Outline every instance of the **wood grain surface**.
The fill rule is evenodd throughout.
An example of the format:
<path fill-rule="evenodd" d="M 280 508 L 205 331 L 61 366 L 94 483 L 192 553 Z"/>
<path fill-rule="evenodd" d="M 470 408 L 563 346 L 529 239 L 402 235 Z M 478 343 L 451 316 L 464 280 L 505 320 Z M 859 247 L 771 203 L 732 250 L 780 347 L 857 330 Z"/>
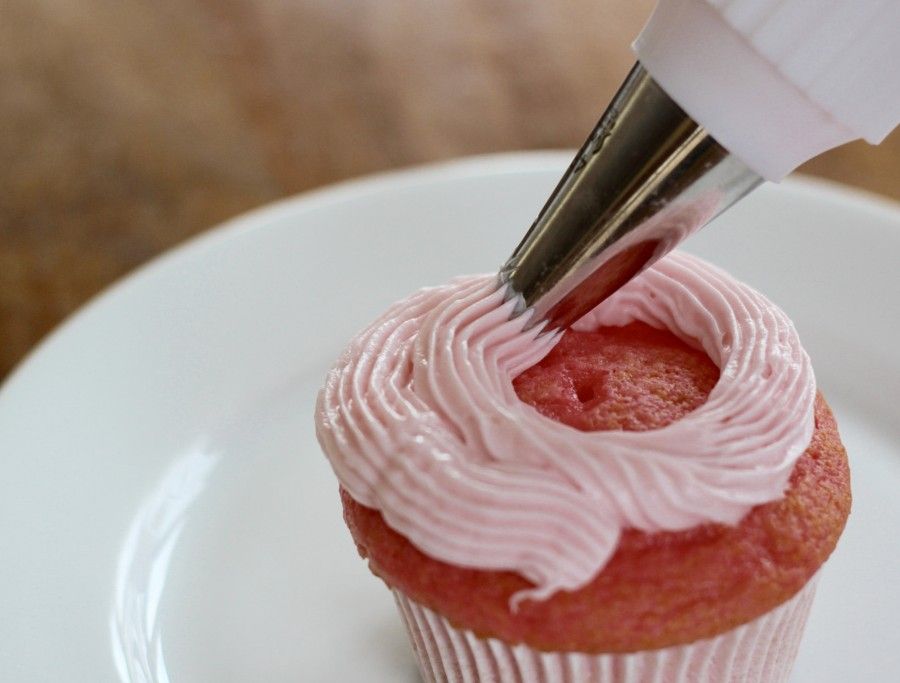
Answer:
<path fill-rule="evenodd" d="M 532 0 L 71 0 L 1 0 L 0 5 L 0 378 L 56 323 L 114 279 L 167 248 L 235 214 L 274 199 L 361 174 L 469 154 L 518 149 L 575 147 L 581 142 L 633 62 L 629 44 L 650 12 L 652 0 L 572 0 L 551 3 Z M 854 143 L 813 161 L 803 170 L 900 199 L 900 136 L 896 133 L 879 149 Z"/>

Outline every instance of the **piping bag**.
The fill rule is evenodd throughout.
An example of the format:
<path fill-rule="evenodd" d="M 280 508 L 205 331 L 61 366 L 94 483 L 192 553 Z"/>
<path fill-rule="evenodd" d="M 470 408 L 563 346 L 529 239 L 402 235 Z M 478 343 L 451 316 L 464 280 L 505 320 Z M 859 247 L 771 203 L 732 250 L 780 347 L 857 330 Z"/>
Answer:
<path fill-rule="evenodd" d="M 806 160 L 843 143 L 861 138 L 876 145 L 900 122 L 900 0 L 661 0 L 633 46 L 638 61 L 523 239 L 498 275 L 511 297 L 516 297 L 522 310 L 532 309 L 529 325 L 544 324 L 546 330 L 567 328 L 624 284 L 767 179 L 777 182 Z"/>

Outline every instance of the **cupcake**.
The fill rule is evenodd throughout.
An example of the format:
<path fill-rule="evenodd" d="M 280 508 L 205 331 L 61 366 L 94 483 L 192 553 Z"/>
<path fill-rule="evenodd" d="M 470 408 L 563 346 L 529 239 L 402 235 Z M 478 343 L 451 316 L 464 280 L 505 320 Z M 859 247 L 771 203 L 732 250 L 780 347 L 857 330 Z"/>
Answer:
<path fill-rule="evenodd" d="M 315 414 L 318 438 L 339 480 L 345 519 L 361 555 L 392 590 L 425 681 L 773 682 L 788 680 L 821 566 L 835 547 L 850 510 L 848 462 L 832 414 L 816 388 L 811 364 L 788 317 L 760 294 L 699 259 L 675 251 L 643 273 L 563 334 L 530 327 L 492 275 L 468 277 L 418 292 L 396 304 L 353 340 L 329 374 Z"/>

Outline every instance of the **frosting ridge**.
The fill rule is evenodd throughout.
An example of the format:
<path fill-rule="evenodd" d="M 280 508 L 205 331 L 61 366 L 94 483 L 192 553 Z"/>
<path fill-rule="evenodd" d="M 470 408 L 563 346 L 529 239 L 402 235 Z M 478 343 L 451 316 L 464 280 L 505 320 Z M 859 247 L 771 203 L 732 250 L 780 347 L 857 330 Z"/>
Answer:
<path fill-rule="evenodd" d="M 576 324 L 581 329 L 621 325 L 637 320 L 666 329 L 707 353 L 721 371 L 705 405 L 664 428 L 641 432 L 582 432 L 544 416 L 516 396 L 511 379 L 544 357 L 560 337 L 524 329 L 525 317 L 511 317 L 516 302 L 507 301 L 494 276 L 462 277 L 446 285 L 424 289 L 394 305 L 354 339 L 329 374 L 316 410 L 317 435 L 342 485 L 360 504 L 379 509 L 387 522 L 428 555 L 450 563 L 482 569 L 517 571 L 536 585 L 524 596 L 537 599 L 585 585 L 599 572 L 614 551 L 622 529 L 679 530 L 708 522 L 737 523 L 752 506 L 781 498 L 794 463 L 808 445 L 812 434 L 815 385 L 811 364 L 788 317 L 762 295 L 699 259 L 676 251 L 643 273 Z"/>

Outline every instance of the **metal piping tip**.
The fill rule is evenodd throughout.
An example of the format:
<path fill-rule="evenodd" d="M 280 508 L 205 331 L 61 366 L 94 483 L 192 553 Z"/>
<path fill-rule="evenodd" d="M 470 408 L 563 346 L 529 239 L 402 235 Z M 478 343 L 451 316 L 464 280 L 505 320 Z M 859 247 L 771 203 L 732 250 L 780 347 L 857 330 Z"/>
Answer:
<path fill-rule="evenodd" d="M 529 325 L 546 322 L 547 329 L 568 327 L 639 273 L 761 183 L 762 179 L 731 154 L 675 104 L 640 64 L 636 64 L 525 236 L 498 275 L 533 311 Z"/>

